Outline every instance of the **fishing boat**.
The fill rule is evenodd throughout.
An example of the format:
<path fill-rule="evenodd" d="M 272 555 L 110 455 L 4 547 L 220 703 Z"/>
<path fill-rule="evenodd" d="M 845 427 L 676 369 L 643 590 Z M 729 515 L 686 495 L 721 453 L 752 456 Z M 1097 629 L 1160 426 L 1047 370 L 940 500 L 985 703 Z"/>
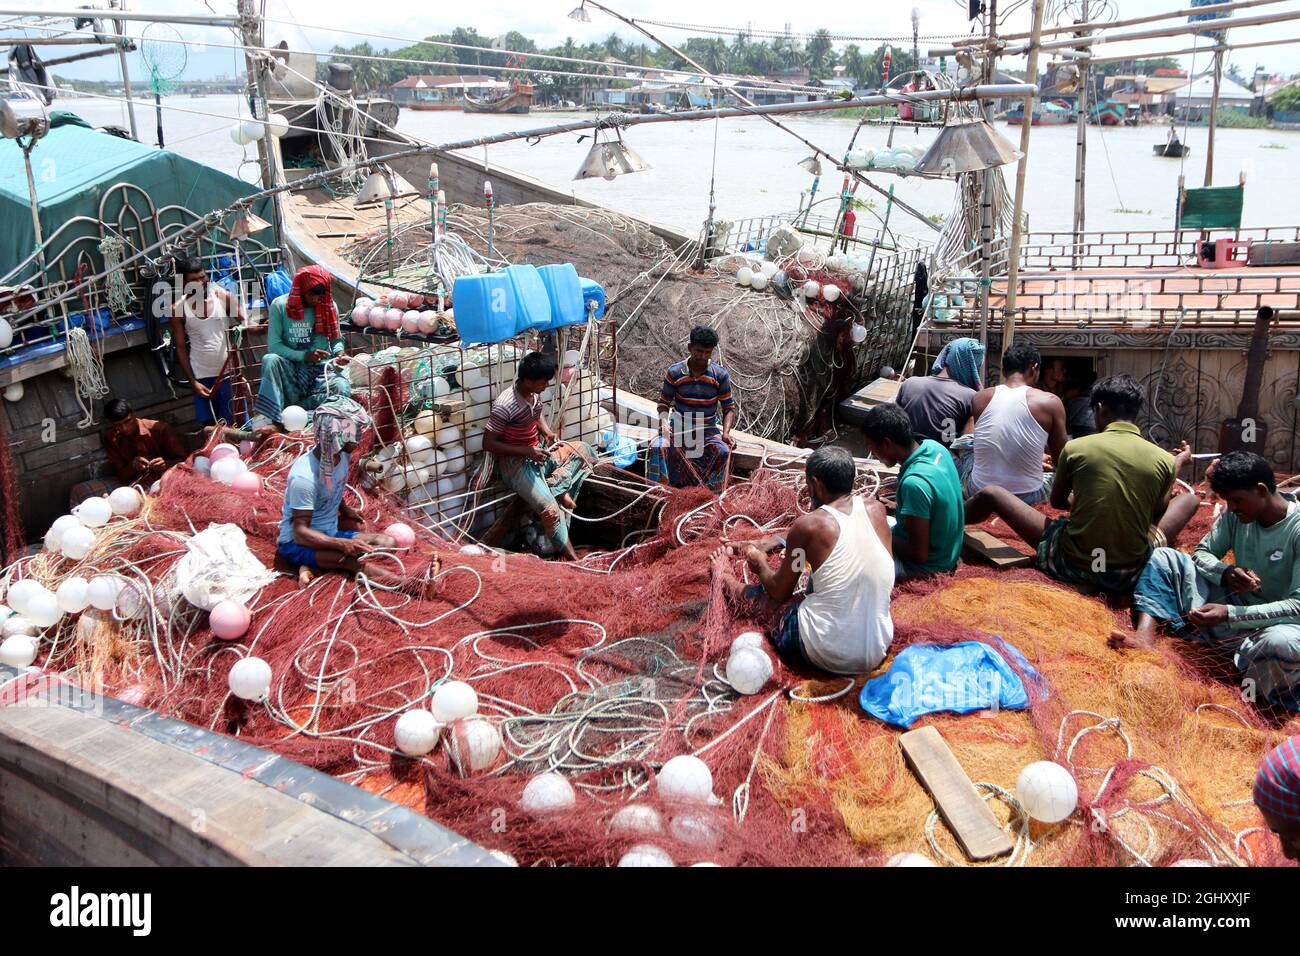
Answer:
<path fill-rule="evenodd" d="M 1074 115 L 1072 110 L 1053 102 L 1041 102 L 1030 113 L 1032 126 L 1041 126 L 1064 125 L 1074 122 Z M 1020 105 L 1007 112 L 1004 118 L 1009 125 L 1017 126 L 1024 124 L 1024 106 Z"/>
<path fill-rule="evenodd" d="M 513 81 L 509 90 L 495 97 L 476 98 L 467 93 L 464 96 L 464 111 L 470 113 L 493 113 L 526 114 L 530 112 L 536 87 L 529 82 Z"/>
<path fill-rule="evenodd" d="M 1175 131 L 1171 129 L 1170 134 L 1166 142 L 1162 144 L 1154 144 L 1153 149 L 1153 154 L 1160 157 L 1179 158 L 1185 157 L 1191 154 L 1191 147 L 1181 142 Z"/>

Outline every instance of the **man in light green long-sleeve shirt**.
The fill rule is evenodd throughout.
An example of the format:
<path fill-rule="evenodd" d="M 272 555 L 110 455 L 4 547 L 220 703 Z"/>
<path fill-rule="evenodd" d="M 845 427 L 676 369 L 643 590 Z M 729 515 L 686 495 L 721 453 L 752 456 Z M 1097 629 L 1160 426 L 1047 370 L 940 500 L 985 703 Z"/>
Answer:
<path fill-rule="evenodd" d="M 1300 711 L 1300 503 L 1295 496 L 1278 492 L 1272 469 L 1260 455 L 1247 452 L 1234 452 L 1219 459 L 1210 475 L 1211 488 L 1224 499 L 1225 510 L 1191 556 L 1165 547 L 1156 550 L 1136 585 L 1134 598 L 1139 617 L 1135 644 L 1150 645 L 1158 622 L 1166 622 L 1181 636 L 1210 643 L 1232 654 L 1248 698 Z M 1222 560 L 1231 551 L 1234 564 Z"/>
<path fill-rule="evenodd" d="M 262 373 L 255 408 L 258 418 L 279 425 L 284 407 L 295 405 L 312 410 L 329 396 L 350 398 L 351 390 L 347 377 L 337 372 L 337 367 L 347 362 L 344 352 L 344 340 L 337 333 L 337 320 L 320 322 L 316 311 L 323 309 L 333 310 L 328 281 L 309 268 L 295 276 L 295 287 L 300 291 L 296 310 L 289 307 L 292 293 L 275 299 L 268 308 L 268 348 L 262 360 Z M 323 334 L 322 328 L 333 329 L 334 336 Z"/>

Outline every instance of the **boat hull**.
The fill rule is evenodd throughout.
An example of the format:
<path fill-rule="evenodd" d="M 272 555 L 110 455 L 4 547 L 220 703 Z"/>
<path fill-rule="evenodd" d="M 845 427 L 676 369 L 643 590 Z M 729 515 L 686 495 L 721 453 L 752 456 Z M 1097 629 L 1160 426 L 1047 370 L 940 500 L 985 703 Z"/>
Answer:
<path fill-rule="evenodd" d="M 527 114 L 531 108 L 533 97 L 532 92 L 512 92 L 498 99 L 492 100 L 477 100 L 467 95 L 464 97 L 463 110 L 468 113 Z"/>

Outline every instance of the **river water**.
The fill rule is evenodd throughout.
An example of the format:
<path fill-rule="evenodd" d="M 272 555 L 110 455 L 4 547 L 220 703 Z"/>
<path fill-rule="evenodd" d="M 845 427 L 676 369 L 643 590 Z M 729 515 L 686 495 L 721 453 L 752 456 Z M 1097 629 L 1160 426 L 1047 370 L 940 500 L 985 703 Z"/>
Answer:
<path fill-rule="evenodd" d="M 807 147 L 760 118 L 747 119 L 651 125 L 627 131 L 627 140 L 653 168 L 613 180 L 571 181 L 590 145 L 573 134 L 548 138 L 531 145 L 522 141 L 492 146 L 485 152 L 489 162 L 530 175 L 577 196 L 693 234 L 707 216 L 711 181 L 715 190 L 719 219 L 737 219 L 793 211 L 813 178 L 797 166 Z M 1184 137 L 1193 152 L 1186 160 L 1153 157 L 1152 146 L 1168 135 L 1164 127 L 1088 128 L 1086 226 L 1093 230 L 1171 229 L 1180 170 L 1190 187 L 1203 185 L 1207 130 L 1193 127 Z M 1216 137 L 1214 185 L 1234 185 L 1244 169 L 1247 176 L 1244 226 L 1300 225 L 1300 189 L 1296 189 L 1300 131 L 1220 129 Z M 167 145 L 176 152 L 252 181 L 257 178 L 255 149 L 236 146 L 226 133 L 239 101 L 233 97 L 167 97 L 163 123 Z M 1069 230 L 1073 203 L 1075 128 L 1071 126 L 1033 128 L 1026 196 L 1031 230 Z M 448 143 L 509 130 L 535 129 L 590 114 L 537 113 L 525 116 L 402 111 L 397 129 L 432 143 Z M 874 174 L 871 179 L 925 214 L 948 215 L 954 203 L 952 183 Z M 835 156 L 842 154 L 857 125 L 857 120 L 827 117 L 783 118 L 785 123 Z M 124 105 L 87 98 L 60 102 L 92 123 L 124 123 Z M 895 207 L 890 219 L 893 228 L 919 237 L 935 233 Z M 893 143 L 929 145 L 937 131 L 898 128 Z M 885 146 L 888 128 L 865 126 L 859 135 L 857 146 Z M 153 104 L 136 103 L 142 139 L 153 141 Z M 819 197 L 838 194 L 840 184 L 833 174 L 822 181 Z M 1020 129 L 997 122 L 996 129 L 1018 146 Z M 1009 188 L 1014 184 L 1015 164 L 1004 167 Z M 876 214 L 884 211 L 884 198 L 874 195 Z M 873 198 L 863 189 L 858 198 Z"/>

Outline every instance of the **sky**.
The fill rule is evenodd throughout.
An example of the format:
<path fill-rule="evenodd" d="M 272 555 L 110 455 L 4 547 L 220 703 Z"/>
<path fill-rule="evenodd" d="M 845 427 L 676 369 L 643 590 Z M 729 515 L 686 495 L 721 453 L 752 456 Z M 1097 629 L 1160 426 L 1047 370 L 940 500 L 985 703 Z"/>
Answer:
<path fill-rule="evenodd" d="M 311 48 L 325 50 L 336 44 L 352 45 L 368 37 L 346 32 L 347 28 L 411 39 L 450 31 L 455 26 L 473 27 L 483 36 L 498 36 L 515 29 L 547 48 L 572 37 L 578 43 L 604 40 L 612 31 L 627 39 L 643 40 L 635 31 L 593 8 L 589 24 L 566 17 L 579 0 L 476 0 L 471 6 L 411 4 L 410 0 L 368 0 L 362 6 L 351 0 L 268 0 L 268 17 L 297 20 Z M 809 33 L 823 26 L 833 34 L 907 37 L 904 47 L 910 46 L 912 8 L 920 13 L 920 35 L 967 35 L 973 26 L 966 18 L 966 0 L 921 0 L 867 3 L 862 0 L 821 0 L 811 20 L 791 20 L 797 5 L 773 0 L 713 0 L 707 5 L 695 0 L 614 0 L 606 5 L 629 17 L 709 27 L 714 26 Z M 1299 43 L 1242 50 L 1228 56 L 1249 77 L 1257 65 L 1289 75 L 1300 72 Z M 191 48 L 185 76 L 197 79 L 235 73 L 243 59 L 230 49 Z M 234 0 L 127 0 L 127 8 L 139 12 L 197 14 L 234 12 Z M 1189 7 L 1193 0 L 1104 0 L 1111 19 L 1132 17 Z M 1300 38 L 1300 20 L 1232 30 L 1229 43 Z M 1193 39 L 1187 35 L 1108 45 L 1105 52 L 1124 55 L 1173 51 L 1193 46 Z M 114 56 L 55 68 L 61 76 L 103 80 L 117 76 Z M 1009 10 L 1001 32 L 1028 31 L 1030 23 L 1030 0 L 1001 0 L 1002 9 Z M 231 33 L 216 28 L 176 27 L 185 39 L 213 44 L 232 44 Z M 1230 13 L 1235 17 L 1290 11 L 1300 14 L 1300 0 L 1285 1 Z M 656 26 L 650 28 L 671 43 L 680 44 L 690 37 L 714 35 Z M 26 9 L 63 9 L 76 5 L 66 0 L 27 0 Z M 46 59 L 69 53 L 68 47 L 48 47 L 41 53 Z M 372 46 L 394 48 L 404 42 L 371 39 Z M 998 61 L 1005 68 L 1023 68 L 1023 58 Z M 1193 64 L 1199 74 L 1209 62 L 1204 53 Z M 138 34 L 144 25 L 134 23 L 127 31 Z M 922 50 L 946 41 L 921 42 Z M 1191 56 L 1182 56 L 1184 68 L 1193 65 Z M 1062 7 L 1062 0 L 1049 0 L 1050 8 Z M 1090 0 L 1094 18 L 1100 0 Z M 1150 29 L 1144 25 L 1122 29 L 1130 31 Z M 859 41 L 863 47 L 875 47 L 877 42 Z M 142 75 L 138 62 L 132 76 Z"/>

